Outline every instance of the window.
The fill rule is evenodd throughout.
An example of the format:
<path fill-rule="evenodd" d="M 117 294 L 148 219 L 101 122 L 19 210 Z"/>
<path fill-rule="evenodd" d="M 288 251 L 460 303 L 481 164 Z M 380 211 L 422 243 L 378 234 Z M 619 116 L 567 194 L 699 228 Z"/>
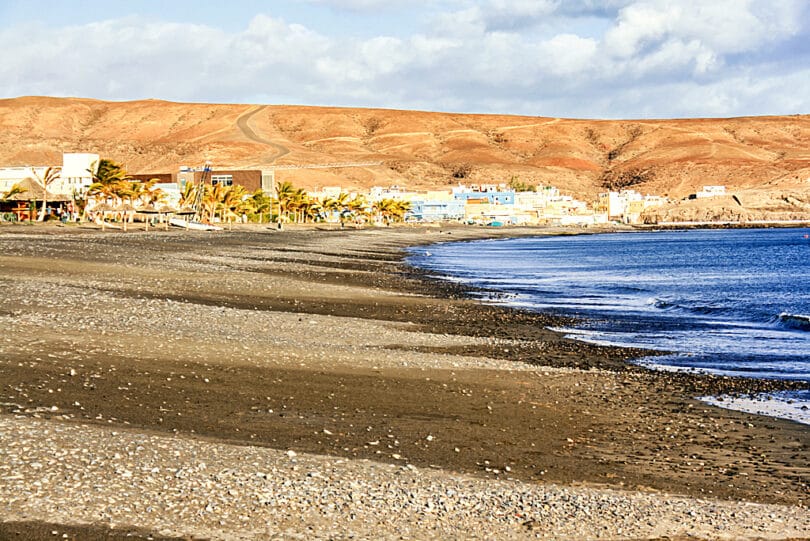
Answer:
<path fill-rule="evenodd" d="M 221 184 L 225 186 L 233 186 L 233 175 L 212 175 L 211 180 L 212 185 L 216 185 Z"/>

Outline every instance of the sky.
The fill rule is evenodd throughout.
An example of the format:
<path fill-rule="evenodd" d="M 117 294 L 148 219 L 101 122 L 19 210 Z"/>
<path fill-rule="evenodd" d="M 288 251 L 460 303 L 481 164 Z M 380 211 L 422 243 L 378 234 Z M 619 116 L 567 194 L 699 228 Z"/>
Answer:
<path fill-rule="evenodd" d="M 231 0 L 224 2 L 173 0 L 0 0 L 0 98 L 34 95 L 84 97 L 111 100 L 159 99 L 186 102 L 318 105 L 581 118 L 667 118 L 810 114 L 810 0 L 323 0 Z"/>

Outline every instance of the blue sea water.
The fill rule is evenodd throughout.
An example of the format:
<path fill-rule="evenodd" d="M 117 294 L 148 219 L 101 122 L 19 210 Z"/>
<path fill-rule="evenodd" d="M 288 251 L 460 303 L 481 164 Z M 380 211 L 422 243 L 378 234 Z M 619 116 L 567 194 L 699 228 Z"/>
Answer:
<path fill-rule="evenodd" d="M 810 237 L 809 229 L 735 229 L 559 236 L 440 244 L 413 249 L 409 263 L 432 270 L 452 280 L 505 293 L 505 298 L 498 301 L 534 310 L 576 317 L 579 323 L 562 331 L 578 339 L 598 343 L 646 348 L 671 353 L 637 361 L 657 368 L 698 370 L 720 374 L 810 381 Z M 792 393 L 790 400 L 810 401 L 810 392 Z"/>

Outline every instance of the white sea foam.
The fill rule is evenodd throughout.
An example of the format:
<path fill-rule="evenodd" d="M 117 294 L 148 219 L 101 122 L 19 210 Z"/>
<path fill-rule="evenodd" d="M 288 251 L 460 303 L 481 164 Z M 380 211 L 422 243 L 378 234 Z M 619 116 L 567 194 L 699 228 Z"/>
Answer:
<path fill-rule="evenodd" d="M 726 396 L 716 397 L 702 397 L 699 399 L 711 405 L 728 409 L 761 415 L 786 419 L 810 425 L 810 408 L 807 401 L 793 400 L 781 392 L 768 395 L 759 395 L 754 398 L 742 398 Z"/>
<path fill-rule="evenodd" d="M 499 240 L 486 243 L 441 244 L 430 248 L 434 256 L 420 262 L 429 268 L 456 277 L 458 281 L 501 293 L 483 297 L 485 301 L 573 317 L 578 323 L 555 329 L 570 338 L 595 344 L 631 347 L 670 353 L 636 360 L 638 364 L 652 369 L 714 374 L 730 376 L 810 381 L 810 328 L 810 298 L 803 294 L 810 279 L 805 246 L 797 247 L 792 230 L 733 230 L 648 234 L 627 234 Z M 796 410 L 790 418 L 808 416 L 802 405 L 810 405 L 810 394 L 794 393 L 795 403 L 775 407 L 776 400 L 751 401 L 751 410 L 766 412 Z"/>

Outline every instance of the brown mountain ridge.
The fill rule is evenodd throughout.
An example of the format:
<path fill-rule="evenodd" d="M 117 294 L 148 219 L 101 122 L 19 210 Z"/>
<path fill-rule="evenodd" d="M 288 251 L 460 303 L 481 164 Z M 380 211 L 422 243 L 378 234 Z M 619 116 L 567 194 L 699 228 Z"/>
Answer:
<path fill-rule="evenodd" d="M 459 183 L 504 183 L 515 177 L 524 182 L 556 186 L 563 192 L 589 201 L 606 189 L 631 188 L 643 192 L 682 198 L 706 185 L 723 184 L 754 205 L 810 210 L 810 115 L 670 120 L 588 120 L 500 115 L 463 114 L 357 108 L 181 103 L 154 100 L 115 102 L 73 98 L 23 97 L 0 100 L 0 166 L 61 164 L 61 152 L 94 152 L 124 164 L 131 173 L 173 172 L 181 165 L 199 166 L 207 161 L 222 169 L 323 164 L 380 164 L 327 169 L 279 169 L 276 180 L 287 180 L 306 188 L 338 185 L 351 189 L 396 185 L 409 189 L 444 189 Z"/>

